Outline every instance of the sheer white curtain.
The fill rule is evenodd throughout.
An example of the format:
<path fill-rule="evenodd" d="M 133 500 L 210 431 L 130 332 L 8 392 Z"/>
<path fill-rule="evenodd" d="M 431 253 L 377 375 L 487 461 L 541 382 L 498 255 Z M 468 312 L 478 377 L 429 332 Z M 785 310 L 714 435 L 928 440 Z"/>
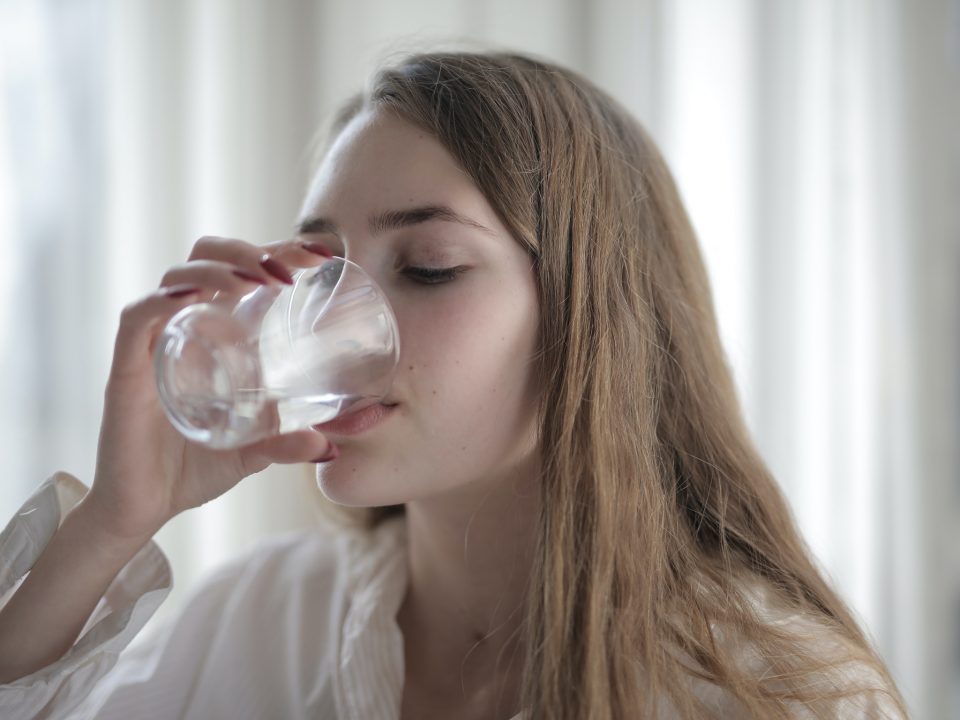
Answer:
<path fill-rule="evenodd" d="M 726 347 L 757 442 L 788 495 L 811 548 L 863 620 L 896 674 L 918 719 L 960 714 L 949 702 L 957 683 L 958 497 L 956 438 L 960 436 L 958 259 L 960 13 L 956 1 L 869 0 L 790 2 L 675 0 L 487 1 L 241 2 L 0 1 L 0 394 L 0 429 L 6 462 L 0 508 L 7 517 L 35 484 L 58 467 L 92 478 L 101 401 L 119 310 L 125 303 L 154 287 L 166 267 L 183 260 L 196 236 L 217 233 L 263 243 L 288 234 L 307 178 L 306 144 L 319 122 L 346 94 L 361 86 L 375 61 L 388 52 L 461 38 L 539 53 L 585 72 L 634 110 L 658 141 L 675 173 L 707 257 Z M 173 611 L 197 576 L 269 532 L 311 524 L 308 469 L 271 468 L 215 502 L 175 520 L 158 537 L 174 563 L 178 587 L 163 612 Z"/>

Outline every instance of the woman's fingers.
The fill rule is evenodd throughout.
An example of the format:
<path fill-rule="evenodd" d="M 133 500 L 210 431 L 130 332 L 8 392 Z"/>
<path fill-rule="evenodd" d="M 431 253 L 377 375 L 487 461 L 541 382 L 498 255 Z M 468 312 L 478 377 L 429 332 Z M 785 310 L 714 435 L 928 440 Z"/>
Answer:
<path fill-rule="evenodd" d="M 153 339 L 157 332 L 172 316 L 191 303 L 211 297 L 213 291 L 192 283 L 174 285 L 163 288 L 133 303 L 128 304 L 121 313 L 113 363 L 113 375 L 120 375 L 142 373 L 151 361 L 150 355 L 142 350 L 150 347 Z"/>
<path fill-rule="evenodd" d="M 237 239 L 208 236 L 204 236 L 195 243 L 188 259 L 187 265 L 204 262 L 216 262 L 234 265 L 243 274 L 264 279 L 264 284 L 279 282 L 290 285 L 293 281 L 289 270 L 283 262 L 274 257 L 272 251 Z"/>
<path fill-rule="evenodd" d="M 285 240 L 258 246 L 236 239 L 205 235 L 195 243 L 186 263 L 172 267 L 163 276 L 157 291 L 125 307 L 121 315 L 115 350 L 112 374 L 117 381 L 127 376 L 140 381 L 150 370 L 154 346 L 164 325 L 178 312 L 191 303 L 209 301 L 221 293 L 242 295 L 259 286 L 292 282 L 291 272 L 298 267 L 311 267 L 321 264 L 331 256 L 325 246 L 314 241 Z M 320 434 L 311 430 L 269 439 L 262 445 L 251 446 L 247 452 L 263 461 L 288 463 L 309 461 L 329 455 L 333 446 Z"/>
<path fill-rule="evenodd" d="M 257 472 L 272 463 L 292 464 L 315 461 L 324 462 L 335 459 L 339 452 L 335 445 L 322 433 L 312 430 L 301 430 L 268 438 L 240 449 L 240 453 L 246 468 L 250 473 Z"/>
<path fill-rule="evenodd" d="M 207 260 L 227 262 L 254 273 L 265 273 L 269 276 L 287 282 L 291 268 L 310 267 L 320 264 L 333 255 L 325 245 L 314 240 L 298 240 L 290 239 L 268 243 L 260 246 L 236 239 L 213 236 L 204 236 L 195 243 L 188 261 Z"/>
<path fill-rule="evenodd" d="M 144 352 L 127 353 L 126 349 L 139 345 L 141 350 L 145 346 L 151 349 L 162 324 L 189 302 L 209 301 L 220 293 L 242 295 L 261 285 L 292 284 L 292 270 L 319 265 L 331 256 L 326 247 L 315 241 L 284 240 L 259 246 L 237 239 L 206 235 L 195 242 L 187 262 L 170 268 L 162 277 L 159 291 L 128 307 L 121 318 L 121 331 L 118 337 L 117 355 L 123 355 L 115 362 L 121 372 L 143 370 Z"/>
<path fill-rule="evenodd" d="M 263 248 L 242 240 L 215 236 L 203 236 L 195 242 L 187 261 L 202 260 L 216 260 L 228 262 L 253 270 L 258 266 L 260 258 L 264 253 L 270 251 Z"/>
<path fill-rule="evenodd" d="M 312 240 L 303 240 L 299 241 L 286 241 L 278 243 L 272 243 L 263 247 L 269 251 L 271 257 L 296 267 L 311 267 L 321 264 L 331 257 L 332 253 L 325 244 Z"/>
<path fill-rule="evenodd" d="M 237 267 L 229 262 L 210 260 L 194 260 L 187 263 L 171 267 L 163 276 L 160 283 L 162 287 L 185 284 L 194 284 L 208 288 L 230 292 L 247 292 L 255 286 L 280 282 L 277 278 L 273 277 L 264 269 L 251 270 L 244 267 Z"/>

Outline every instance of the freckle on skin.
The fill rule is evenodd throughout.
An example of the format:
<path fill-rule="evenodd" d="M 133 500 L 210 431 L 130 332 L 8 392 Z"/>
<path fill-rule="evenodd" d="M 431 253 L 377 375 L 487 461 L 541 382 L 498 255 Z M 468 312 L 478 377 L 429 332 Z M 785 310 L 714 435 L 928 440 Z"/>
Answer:
<path fill-rule="evenodd" d="M 413 369 L 414 371 L 414 366 L 412 365 L 410 365 L 408 369 L 412 371 Z"/>

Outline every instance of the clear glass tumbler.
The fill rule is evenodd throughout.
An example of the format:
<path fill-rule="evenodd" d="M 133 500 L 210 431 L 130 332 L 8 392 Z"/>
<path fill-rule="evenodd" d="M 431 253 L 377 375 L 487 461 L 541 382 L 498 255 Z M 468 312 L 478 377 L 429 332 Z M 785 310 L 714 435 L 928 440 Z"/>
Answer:
<path fill-rule="evenodd" d="M 264 285 L 244 295 L 217 293 L 210 302 L 190 305 L 172 317 L 162 332 L 153 357 L 159 396 L 171 423 L 189 439 L 214 448 L 234 448 L 274 435 L 320 424 L 342 414 L 380 402 L 390 390 L 399 357 L 399 335 L 395 316 L 382 290 L 357 264 L 336 256 L 320 266 L 294 272 L 294 285 Z"/>

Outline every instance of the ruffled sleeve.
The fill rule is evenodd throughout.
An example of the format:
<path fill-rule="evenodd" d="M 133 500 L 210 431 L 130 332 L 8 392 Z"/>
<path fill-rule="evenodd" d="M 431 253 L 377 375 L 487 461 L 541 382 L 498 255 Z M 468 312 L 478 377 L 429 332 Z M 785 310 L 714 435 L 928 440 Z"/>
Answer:
<path fill-rule="evenodd" d="M 63 657 L 50 665 L 8 684 L 0 685 L 0 717 L 10 720 L 25 718 L 67 718 L 91 694 L 110 672 L 122 650 L 127 647 L 168 595 L 172 585 L 172 573 L 166 557 L 154 542 L 150 541 L 123 567 L 107 589 L 84 626 L 76 643 Z M 10 521 L 0 535 L 0 608 L 6 603 L 29 572 L 68 513 L 87 492 L 86 486 L 67 472 L 58 472 L 41 484 Z"/>

